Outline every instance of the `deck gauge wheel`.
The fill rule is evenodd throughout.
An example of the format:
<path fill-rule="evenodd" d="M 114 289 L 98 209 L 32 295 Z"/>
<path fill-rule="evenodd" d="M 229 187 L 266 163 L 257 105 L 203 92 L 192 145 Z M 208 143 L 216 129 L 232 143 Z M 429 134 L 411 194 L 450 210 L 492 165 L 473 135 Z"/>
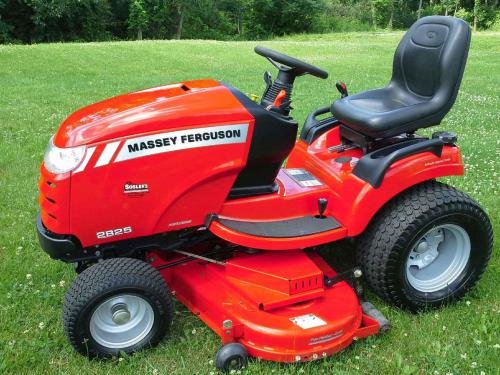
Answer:
<path fill-rule="evenodd" d="M 215 364 L 218 370 L 228 373 L 234 370 L 239 370 L 243 368 L 247 364 L 248 360 L 248 355 L 247 351 L 243 345 L 238 343 L 230 343 L 221 347 L 217 353 L 215 359 Z"/>

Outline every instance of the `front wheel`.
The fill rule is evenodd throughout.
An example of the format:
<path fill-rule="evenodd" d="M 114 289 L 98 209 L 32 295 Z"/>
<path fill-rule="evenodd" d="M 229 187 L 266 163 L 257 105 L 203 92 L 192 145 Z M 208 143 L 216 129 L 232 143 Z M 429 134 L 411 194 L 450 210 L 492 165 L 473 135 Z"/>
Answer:
<path fill-rule="evenodd" d="M 167 285 L 158 271 L 143 261 L 127 258 L 116 258 L 103 261 L 81 272 L 66 293 L 63 309 L 64 328 L 69 341 L 78 352 L 89 357 L 106 357 L 117 355 L 121 352 L 132 353 L 143 348 L 156 345 L 166 334 L 171 324 L 173 316 L 173 302 Z"/>
<path fill-rule="evenodd" d="M 446 303 L 460 298 L 477 283 L 485 269 L 492 250 L 493 237 L 491 224 L 486 214 L 473 199 L 449 186 L 435 181 L 429 181 L 413 187 L 395 198 L 379 212 L 358 242 L 357 256 L 369 286 L 383 299 L 395 305 L 408 308 L 415 311 L 431 307 L 438 307 Z"/>

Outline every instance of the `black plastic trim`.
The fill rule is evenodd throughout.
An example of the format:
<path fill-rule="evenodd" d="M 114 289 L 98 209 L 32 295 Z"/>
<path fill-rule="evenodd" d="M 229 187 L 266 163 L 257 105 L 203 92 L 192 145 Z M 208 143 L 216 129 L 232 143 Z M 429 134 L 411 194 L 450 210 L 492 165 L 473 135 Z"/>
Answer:
<path fill-rule="evenodd" d="M 367 182 L 375 188 L 380 186 L 387 170 L 394 162 L 408 156 L 428 151 L 441 158 L 443 143 L 442 139 L 413 139 L 411 140 L 395 144 L 382 148 L 367 154 L 360 159 L 353 170 L 353 174 L 359 178 Z"/>
<path fill-rule="evenodd" d="M 110 242 L 99 245 L 87 247 L 83 247 L 77 237 L 73 235 L 64 235 L 53 233 L 45 227 L 41 219 L 40 215 L 38 215 L 36 221 L 37 230 L 40 244 L 42 248 L 51 258 L 70 263 L 81 262 L 91 262 L 103 259 L 118 257 L 135 257 L 144 253 L 149 250 L 155 250 L 170 251 L 175 250 L 183 246 L 187 246 L 201 242 L 214 236 L 208 230 L 199 234 L 199 236 L 191 235 L 185 236 L 178 236 L 171 232 L 167 232 L 141 237 L 132 238 Z"/>
<path fill-rule="evenodd" d="M 336 118 L 332 116 L 322 119 L 318 120 L 317 117 L 330 112 L 330 107 L 326 106 L 318 109 L 309 114 L 305 121 L 300 135 L 300 139 L 306 143 L 309 144 L 313 143 L 316 139 L 327 131 L 339 125 L 340 123 Z"/>
<path fill-rule="evenodd" d="M 266 194 L 271 194 L 276 192 L 279 190 L 279 186 L 276 182 L 270 185 L 257 186 L 243 187 L 233 187 L 228 195 L 228 199 L 235 199 L 239 198 L 259 195 Z"/>
<path fill-rule="evenodd" d="M 50 231 L 44 226 L 40 215 L 37 215 L 36 222 L 37 233 L 40 245 L 45 252 L 52 258 L 62 260 L 68 262 L 74 261 L 77 259 L 82 258 L 82 247 L 79 240 L 74 236 L 57 234 Z"/>
<path fill-rule="evenodd" d="M 290 117 L 279 114 L 275 112 L 269 111 L 253 101 L 240 91 L 227 83 L 221 82 L 247 110 L 250 114 L 254 117 L 255 121 L 251 144 L 246 165 L 239 174 L 235 182 L 229 195 L 231 197 L 245 197 L 271 193 L 275 192 L 275 179 L 284 161 L 295 145 L 298 128 L 298 123 Z"/>
<path fill-rule="evenodd" d="M 341 225 L 332 217 L 327 217 L 321 218 L 313 216 L 305 216 L 297 218 L 285 220 L 256 222 L 244 221 L 238 221 L 234 220 L 217 218 L 216 220 L 225 226 L 236 231 L 247 234 L 259 237 L 276 238 L 287 238 L 300 237 L 314 234 L 336 229 Z"/>

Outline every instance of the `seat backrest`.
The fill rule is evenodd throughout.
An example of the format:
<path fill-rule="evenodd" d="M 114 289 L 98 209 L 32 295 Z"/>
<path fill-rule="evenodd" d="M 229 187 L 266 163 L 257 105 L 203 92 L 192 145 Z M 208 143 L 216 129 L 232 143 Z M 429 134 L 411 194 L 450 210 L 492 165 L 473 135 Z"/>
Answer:
<path fill-rule="evenodd" d="M 404 88 L 414 95 L 437 101 L 436 106 L 440 110 L 436 114 L 439 119 L 434 123 L 439 123 L 454 103 L 459 89 L 469 50 L 471 31 L 467 23 L 460 19 L 447 16 L 430 16 L 419 19 L 412 25 L 399 44 L 394 57 L 392 83 Z"/>

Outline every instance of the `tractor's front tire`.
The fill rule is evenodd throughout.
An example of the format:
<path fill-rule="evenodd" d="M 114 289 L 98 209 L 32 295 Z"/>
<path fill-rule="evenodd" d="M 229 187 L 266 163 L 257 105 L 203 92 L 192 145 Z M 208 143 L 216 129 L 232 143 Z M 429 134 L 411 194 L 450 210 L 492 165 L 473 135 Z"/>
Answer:
<path fill-rule="evenodd" d="M 167 334 L 173 318 L 173 303 L 169 288 L 158 271 L 143 261 L 129 258 L 115 258 L 100 262 L 79 274 L 66 294 L 63 309 L 64 328 L 69 341 L 78 352 L 86 356 L 103 358 L 118 355 L 122 352 L 130 354 L 144 348 L 155 346 Z"/>
<path fill-rule="evenodd" d="M 491 224 L 486 214 L 471 197 L 447 185 L 434 181 L 429 181 L 413 187 L 396 197 L 379 212 L 357 243 L 357 251 L 358 263 L 362 268 L 367 281 L 372 290 L 383 299 L 389 303 L 415 311 L 439 306 L 460 298 L 477 283 L 484 271 L 492 251 L 493 234 Z"/>

